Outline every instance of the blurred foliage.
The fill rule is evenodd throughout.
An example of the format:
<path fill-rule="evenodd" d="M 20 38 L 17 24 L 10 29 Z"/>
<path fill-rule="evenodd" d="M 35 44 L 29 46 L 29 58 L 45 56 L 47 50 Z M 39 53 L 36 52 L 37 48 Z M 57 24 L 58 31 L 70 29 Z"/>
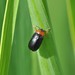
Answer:
<path fill-rule="evenodd" d="M 3 56 L 5 58 L 0 60 L 0 71 L 2 71 L 3 72 L 4 68 L 3 71 L 1 68 L 1 63 L 4 63 L 3 66 L 5 69 L 4 73 L 1 75 L 6 75 L 7 71 L 8 73 L 8 75 L 75 75 L 75 54 L 75 17 L 75 1 L 73 0 L 36 0 L 20 0 L 17 9 L 17 1 L 19 0 L 12 0 L 14 1 L 8 0 L 0 0 L 0 35 L 1 39 L 6 39 L 4 44 L 0 44 L 3 45 L 2 53 L 4 50 L 4 54 L 1 53 Z M 38 50 L 39 51 L 33 52 L 28 49 L 28 43 L 32 35 L 35 30 L 33 27 L 33 25 L 37 25 L 42 28 L 46 30 L 49 28 L 51 29 L 48 33 L 44 38 L 43 42 L 41 46 Z M 4 27 L 7 26 L 9 30 L 10 31 L 6 31 L 4 30 L 6 34 L 7 38 L 5 37 L 3 38 L 1 35 L 3 28 L 2 30 L 4 20 L 3 19 L 5 8 L 6 2 L 9 1 L 10 1 L 10 6 L 7 7 L 7 10 L 10 11 L 5 13 L 9 14 L 6 16 L 6 20 L 8 20 L 9 22 L 7 25 L 6 23 Z M 10 46 L 9 42 L 10 43 L 12 42 L 12 38 L 10 38 L 10 33 L 12 37 L 13 36 L 14 36 L 13 40 L 13 44 Z M 13 14 L 13 12 L 17 13 L 16 14 L 12 16 L 9 17 L 10 14 Z M 14 25 L 16 26 L 13 26 L 13 17 L 14 19 Z M 13 34 L 11 30 L 13 29 L 14 35 Z M 4 33 L 2 34 L 5 36 Z M 15 9 L 17 11 L 14 11 Z M 14 3 L 15 1 L 15 6 Z M 13 11 L 11 10 L 14 9 Z M 14 5 L 14 7 L 12 6 Z M 9 21 L 11 20 L 11 22 Z M 12 24 L 12 28 L 11 26 Z M 1 47 L 0 49 L 1 51 Z M 1 55 L 0 57 L 1 58 Z M 6 63 L 5 62 L 6 60 Z M 5 66 L 6 65 L 8 66 Z M 8 67 L 10 68 L 7 68 Z"/>
<path fill-rule="evenodd" d="M 6 0 L 0 0 L 0 39 L 1 37 L 1 33 L 3 20 L 4 13 Z"/>

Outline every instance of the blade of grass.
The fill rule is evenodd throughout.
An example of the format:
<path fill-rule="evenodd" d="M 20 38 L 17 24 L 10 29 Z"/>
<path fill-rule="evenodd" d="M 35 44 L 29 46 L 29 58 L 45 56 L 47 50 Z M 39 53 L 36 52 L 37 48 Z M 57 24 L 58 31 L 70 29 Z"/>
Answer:
<path fill-rule="evenodd" d="M 39 51 L 38 53 L 38 57 L 39 63 L 41 74 L 42 75 L 56 75 L 51 62 L 49 58 L 47 59 L 44 58 L 40 56 Z"/>
<path fill-rule="evenodd" d="M 44 39 L 44 41 L 41 48 L 40 48 L 38 52 L 37 50 L 38 59 L 41 72 L 42 75 L 44 74 L 45 75 L 51 75 L 49 74 L 54 75 L 55 75 L 55 73 L 58 75 L 59 74 L 58 67 L 56 72 L 54 69 L 55 68 L 56 68 L 55 64 L 54 67 L 51 61 L 53 60 L 49 59 L 49 57 L 50 57 L 55 54 L 54 53 L 55 48 L 53 47 L 55 47 L 54 44 L 52 36 L 52 29 L 50 33 L 49 31 L 49 33 Z M 34 0 L 28 0 L 28 2 L 30 13 L 32 24 L 33 25 L 37 26 L 35 25 L 37 25 L 41 28 L 46 30 L 50 28 L 49 26 L 51 25 L 48 25 L 52 23 L 50 22 L 48 22 L 48 16 L 47 11 L 46 11 L 42 0 L 36 0 L 38 1 Z M 56 58 L 51 58 L 54 59 Z"/>
<path fill-rule="evenodd" d="M 75 20 L 74 22 L 75 18 L 75 8 L 74 10 L 75 5 L 75 1 L 73 0 L 69 0 L 67 3 L 71 4 L 70 5 L 71 10 L 70 8 L 72 16 L 74 24 L 74 29 L 75 27 Z"/>
<path fill-rule="evenodd" d="M 74 57 L 73 50 L 74 52 L 72 44 L 71 37 L 69 29 L 69 25 L 68 18 L 66 10 L 66 2 L 65 0 L 59 1 L 59 0 L 55 2 L 56 1 L 51 0 L 47 0 L 48 9 L 49 11 L 49 15 L 52 15 L 48 17 L 51 17 L 52 25 L 53 32 L 52 33 L 54 42 L 56 46 L 56 52 L 57 50 L 56 54 L 57 56 L 56 58 L 58 59 L 57 64 L 59 60 L 60 64 L 60 68 L 63 75 L 67 75 L 74 74 L 74 66 L 73 68 L 74 64 Z M 32 2 L 28 2 L 32 4 L 29 4 L 30 13 L 32 22 L 32 24 L 36 24 L 35 25 L 39 23 L 39 26 L 44 23 L 43 22 L 42 20 L 38 21 L 37 18 L 39 17 L 39 19 L 42 19 L 42 16 L 40 16 L 37 14 L 40 13 L 41 10 L 41 12 L 42 13 L 42 9 L 39 9 L 43 6 L 39 6 L 42 4 L 39 0 L 35 2 L 35 0 L 30 1 Z M 41 65 L 40 65 L 42 70 L 42 75 L 44 71 L 44 75 L 46 73 L 44 69 L 44 67 L 43 69 Z M 48 74 L 49 74 L 53 71 L 48 71 L 47 75 Z M 41 62 L 42 60 L 41 57 L 38 58 L 41 59 L 41 60 L 38 61 Z M 47 20 L 47 18 L 43 17 L 44 18 Z M 46 47 L 47 47 L 45 43 L 47 42 L 44 43 Z M 42 49 L 44 52 L 45 47 L 44 49 Z M 47 43 L 49 44 L 49 40 Z M 43 54 L 47 53 L 45 52 L 46 53 L 41 53 Z M 42 26 L 41 26 L 42 28 L 44 27 Z M 68 61 L 71 60 L 71 62 Z M 46 63 L 47 65 L 47 60 Z M 44 22 L 46 22 L 45 20 Z M 43 63 L 39 63 L 41 64 Z M 44 14 L 41 14 L 42 15 Z"/>
<path fill-rule="evenodd" d="M 0 75 L 7 75 L 8 73 L 9 65 L 10 61 L 11 51 L 13 39 L 15 26 L 16 19 L 18 6 L 19 2 L 19 0 L 14 1 L 16 0 L 7 0 L 6 3 L 6 5 L 4 17 L 2 29 L 1 43 L 1 55 L 0 68 Z"/>
<path fill-rule="evenodd" d="M 4 12 L 5 6 L 6 1 L 4 0 L 5 1 L 1 0 L 0 1 L 0 57 L 1 55 L 1 35 L 2 25 Z"/>
<path fill-rule="evenodd" d="M 2 25 L 4 13 L 6 0 L 2 1 L 4 0 L 0 0 L 0 38 L 1 40 L 1 35 Z"/>
<path fill-rule="evenodd" d="M 47 0 L 48 6 L 49 14 L 51 18 L 53 32 L 54 40 L 56 47 L 57 52 L 55 53 L 58 55 L 58 59 L 60 62 L 60 64 L 62 72 L 63 75 L 69 75 L 73 74 L 74 75 L 75 74 L 74 69 L 74 65 L 75 67 L 74 62 L 74 52 L 73 54 L 74 50 L 71 38 L 69 24 L 68 17 L 66 9 L 67 8 L 66 1 L 64 0 L 59 1 L 61 0 L 54 1 L 56 0 Z"/>
<path fill-rule="evenodd" d="M 47 18 L 47 16 L 46 11 L 42 2 L 42 0 L 36 0 L 38 1 L 34 0 L 28 0 L 28 4 L 30 12 L 30 14 L 32 22 L 32 27 L 34 24 L 35 28 L 37 26 L 45 30 L 49 29 L 50 28 L 49 25 Z"/>
<path fill-rule="evenodd" d="M 71 38 L 74 50 L 74 56 L 75 54 L 75 22 L 74 19 L 75 21 L 75 16 L 74 11 L 75 13 L 74 7 L 75 1 L 74 0 L 70 1 L 72 0 L 68 0 L 66 1 L 67 5 L 67 10 L 69 22 L 70 30 Z"/>
<path fill-rule="evenodd" d="M 30 39 L 32 32 L 31 22 L 29 13 L 28 8 L 27 0 L 20 0 L 19 5 L 17 19 L 16 24 L 14 37 L 13 44 L 12 52 L 10 66 L 9 71 L 9 75 L 40 75 L 39 65 L 38 64 L 37 57 L 36 53 L 32 54 L 32 52 L 33 51 L 29 50 L 28 45 L 28 43 Z"/>

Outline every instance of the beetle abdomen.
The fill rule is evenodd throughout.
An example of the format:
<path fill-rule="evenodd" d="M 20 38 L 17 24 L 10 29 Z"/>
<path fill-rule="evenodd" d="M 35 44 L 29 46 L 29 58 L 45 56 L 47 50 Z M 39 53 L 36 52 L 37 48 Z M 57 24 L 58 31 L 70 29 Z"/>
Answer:
<path fill-rule="evenodd" d="M 43 38 L 43 36 L 39 34 L 35 33 L 34 33 L 30 41 L 29 42 L 28 46 L 32 51 L 36 51 L 40 46 L 42 42 Z"/>

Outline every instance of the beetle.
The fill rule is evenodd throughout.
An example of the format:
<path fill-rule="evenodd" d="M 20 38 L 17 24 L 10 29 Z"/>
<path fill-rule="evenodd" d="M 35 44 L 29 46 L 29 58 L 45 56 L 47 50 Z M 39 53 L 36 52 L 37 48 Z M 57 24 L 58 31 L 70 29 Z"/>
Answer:
<path fill-rule="evenodd" d="M 29 42 L 28 46 L 30 50 L 35 51 L 40 47 L 44 37 L 46 31 L 42 29 L 37 29 L 39 30 L 36 30 Z"/>

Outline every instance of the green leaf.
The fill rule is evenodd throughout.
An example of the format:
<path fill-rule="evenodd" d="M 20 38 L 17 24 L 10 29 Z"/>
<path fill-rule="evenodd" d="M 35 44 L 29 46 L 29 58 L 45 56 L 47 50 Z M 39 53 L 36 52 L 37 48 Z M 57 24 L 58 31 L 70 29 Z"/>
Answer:
<path fill-rule="evenodd" d="M 28 0 L 28 2 L 30 13 L 32 24 L 33 27 L 37 27 L 37 26 L 45 30 L 48 30 L 50 28 L 49 25 L 47 18 L 46 10 L 45 10 L 42 0 L 36 0 L 38 1 L 34 0 Z"/>
<path fill-rule="evenodd" d="M 75 64 L 74 59 L 74 49 L 71 38 L 70 30 L 69 21 L 66 9 L 67 8 L 66 1 L 65 0 L 61 0 L 60 2 L 60 0 L 56 1 L 52 0 L 48 1 L 50 0 L 47 0 L 48 5 L 48 9 L 50 13 L 50 17 L 51 19 L 53 32 L 55 45 L 56 45 L 56 50 L 58 57 L 59 63 L 60 61 L 61 70 L 63 75 L 69 75 L 73 74 L 74 75 L 75 74 L 74 69 Z"/>
<path fill-rule="evenodd" d="M 7 75 L 8 73 L 9 65 L 10 61 L 11 51 L 13 39 L 15 26 L 17 12 L 19 1 L 19 0 L 14 1 L 16 0 L 14 0 L 10 1 L 12 0 L 7 0 L 6 5 L 4 17 L 2 28 L 1 42 L 1 49 L 0 62 L 0 75 Z"/>
<path fill-rule="evenodd" d="M 0 0 L 0 56 L 1 54 L 1 35 L 2 25 L 4 12 L 5 5 L 5 1 Z"/>
<path fill-rule="evenodd" d="M 73 0 L 69 1 L 71 0 L 67 0 L 66 2 L 67 6 L 67 11 L 69 23 L 70 31 L 72 43 L 74 50 L 74 54 L 75 52 L 75 22 L 74 19 L 75 21 L 75 16 L 74 11 L 75 13 L 74 6 L 75 1 Z"/>
<path fill-rule="evenodd" d="M 40 73 L 38 61 L 36 53 L 33 53 L 30 49 L 29 51 L 28 44 L 28 43 L 31 37 L 32 31 L 31 22 L 28 8 L 27 1 L 28 0 L 20 0 L 18 11 L 17 19 L 16 24 L 14 37 L 12 49 L 11 62 L 10 61 L 9 75 L 40 75 Z"/>
<path fill-rule="evenodd" d="M 46 75 L 56 75 L 54 74 L 60 75 L 60 72 L 63 75 L 68 75 L 75 74 L 74 69 L 75 64 L 74 59 L 74 48 L 72 43 L 72 39 L 74 38 L 75 38 L 73 35 L 73 38 L 71 38 L 70 29 L 71 27 L 69 25 L 69 21 L 66 9 L 67 7 L 66 1 L 64 0 L 59 1 L 61 0 L 54 1 L 56 0 L 46 0 L 48 1 L 42 0 L 38 1 L 34 0 L 28 0 L 29 7 L 30 11 L 30 13 L 32 24 L 32 25 L 36 24 L 34 25 L 39 25 L 43 30 L 45 26 L 46 25 L 45 23 L 48 22 L 49 24 L 47 25 L 50 25 L 51 31 L 50 31 L 48 36 L 46 37 L 48 38 L 44 38 L 44 41 L 41 48 L 39 49 L 38 54 L 39 63 L 41 72 L 42 75 L 44 74 L 44 75 L 48 74 Z M 54 63 L 53 65 L 52 62 L 53 63 L 52 60 L 55 60 L 55 64 L 56 63 L 58 64 L 54 66 Z M 46 14 L 44 13 L 46 12 L 41 10 L 45 10 L 47 11 Z M 56 66 L 58 66 L 57 69 L 59 70 L 55 70 Z M 43 22 L 45 25 L 41 26 L 41 25 Z M 44 17 L 40 16 L 40 12 L 42 16 L 43 15 L 43 16 Z M 54 54 L 51 56 L 50 52 L 51 53 Z M 45 17 L 45 16 L 49 16 L 50 17 Z M 52 56 L 53 56 L 55 57 L 53 59 Z M 52 61 L 47 61 L 49 60 L 47 59 L 51 60 Z M 46 18 L 43 20 L 41 19 Z M 73 34 L 74 35 L 74 32 L 72 32 Z M 54 51 L 54 53 L 51 52 Z M 52 38 L 49 37 L 51 36 Z M 50 67 L 49 68 L 49 64 L 50 66 Z M 43 12 L 44 14 L 42 14 Z M 52 46 L 51 44 L 52 42 Z M 74 40 L 73 41 L 74 43 Z M 51 65 L 50 64 L 50 62 L 51 64 Z"/>
<path fill-rule="evenodd" d="M 56 50 L 55 47 L 52 34 L 53 33 L 51 28 L 51 31 L 48 32 L 48 34 L 46 34 L 45 38 L 44 36 L 44 40 L 41 47 L 40 47 L 38 52 L 37 50 L 39 64 L 41 73 L 43 75 L 51 75 L 49 74 L 54 75 L 56 74 L 54 73 L 56 73 L 57 75 L 61 73 L 58 71 L 58 67 L 56 71 L 55 70 L 54 68 L 56 68 L 57 64 L 56 65 L 54 64 L 52 64 L 52 60 L 55 60 L 55 58 L 53 57 L 51 61 L 51 57 L 54 56 L 54 50 L 55 51 Z M 47 31 L 50 27 L 51 25 L 51 23 L 48 19 L 50 18 L 46 16 L 48 16 L 48 12 L 47 14 L 45 7 L 46 8 L 44 5 L 43 1 L 41 0 L 36 0 L 38 1 L 34 0 L 28 0 L 28 2 L 30 13 L 32 24 L 33 25 L 37 26 L 37 25 L 41 28 Z M 55 63 L 55 61 L 53 62 Z"/>
<path fill-rule="evenodd" d="M 0 0 L 0 40 L 1 38 L 1 33 L 3 20 L 4 13 L 5 5 L 6 1 L 4 0 L 5 1 Z"/>
<path fill-rule="evenodd" d="M 1 11 L 0 18 L 0 23 L 2 27 L 1 43 L 1 47 L 0 66 L 0 75 L 75 75 L 75 54 L 75 20 L 75 9 L 74 11 L 75 5 L 75 1 L 73 0 L 19 0 L 7 0 L 8 5 L 6 4 L 5 14 L 4 17 L 3 24 L 2 26 L 2 21 L 3 15 L 4 5 L 1 4 L 2 2 L 1 0 L 0 7 Z M 37 28 L 41 28 L 49 32 L 44 36 L 44 39 L 39 49 L 38 50 L 34 52 L 29 49 L 28 46 L 29 41 L 31 38 L 36 29 L 39 29 Z M 18 8 L 18 4 L 19 4 L 19 8 Z M 50 31 L 47 30 L 50 29 Z M 1 27 L 0 30 L 1 32 Z M 17 8 L 18 10 L 17 12 Z"/>

